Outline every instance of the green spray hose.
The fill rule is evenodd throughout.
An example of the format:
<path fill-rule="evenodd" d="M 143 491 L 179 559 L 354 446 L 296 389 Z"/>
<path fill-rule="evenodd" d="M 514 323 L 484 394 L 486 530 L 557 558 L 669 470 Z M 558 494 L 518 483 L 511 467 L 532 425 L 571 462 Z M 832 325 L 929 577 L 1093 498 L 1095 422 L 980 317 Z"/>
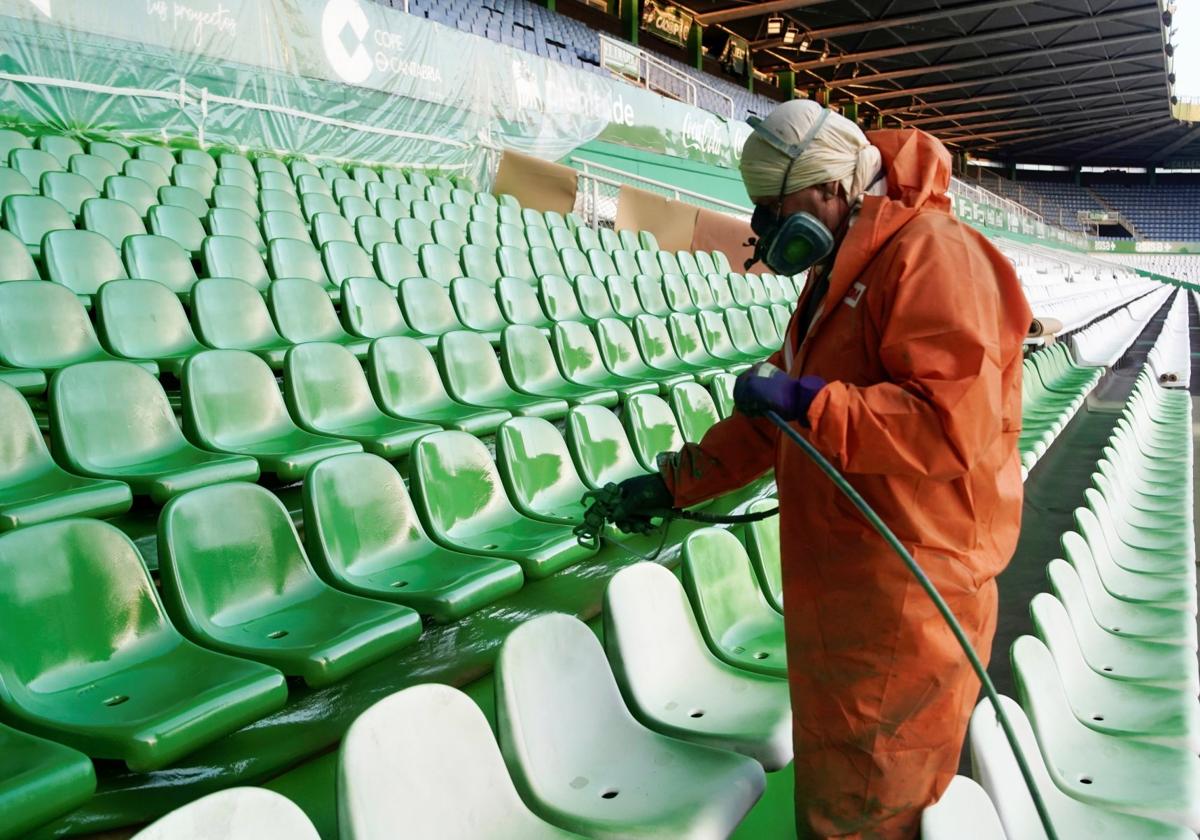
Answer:
<path fill-rule="evenodd" d="M 998 693 L 978 656 L 953 613 L 927 575 L 887 525 L 837 469 L 806 440 L 774 411 L 767 411 L 765 416 L 802 449 L 805 453 L 855 506 L 902 560 L 929 597 L 951 630 L 981 682 L 985 693 L 994 708 L 997 719 L 1012 750 L 1024 781 L 1027 786 L 1048 840 L 1059 840 L 1046 805 L 1041 796 L 1030 768 L 1026 761 L 1011 723 L 1000 703 Z"/>

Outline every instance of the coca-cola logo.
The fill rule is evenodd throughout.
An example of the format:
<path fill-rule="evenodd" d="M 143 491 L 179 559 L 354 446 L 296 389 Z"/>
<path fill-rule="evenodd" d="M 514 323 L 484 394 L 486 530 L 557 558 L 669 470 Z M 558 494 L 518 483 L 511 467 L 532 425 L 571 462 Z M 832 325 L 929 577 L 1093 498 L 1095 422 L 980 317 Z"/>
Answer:
<path fill-rule="evenodd" d="M 685 146 L 711 155 L 719 155 L 723 153 L 727 144 L 722 125 L 714 119 L 695 116 L 690 113 L 684 117 L 682 132 Z"/>

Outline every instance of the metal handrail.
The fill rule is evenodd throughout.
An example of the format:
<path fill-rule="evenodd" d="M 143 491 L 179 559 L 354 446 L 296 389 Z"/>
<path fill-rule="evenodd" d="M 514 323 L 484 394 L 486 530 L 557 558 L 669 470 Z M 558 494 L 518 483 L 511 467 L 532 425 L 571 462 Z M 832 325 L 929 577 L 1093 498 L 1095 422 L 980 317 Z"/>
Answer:
<path fill-rule="evenodd" d="M 646 51 L 599 33 L 600 49 L 600 66 L 610 72 L 614 77 L 653 91 L 676 98 L 696 107 L 701 107 L 698 92 L 701 88 L 722 102 L 721 110 L 705 109 L 729 119 L 734 119 L 735 109 L 733 98 L 698 78 L 688 74 L 655 57 Z M 676 97 L 674 91 L 653 83 L 651 74 L 652 70 L 681 83 L 687 92 L 685 97 Z"/>

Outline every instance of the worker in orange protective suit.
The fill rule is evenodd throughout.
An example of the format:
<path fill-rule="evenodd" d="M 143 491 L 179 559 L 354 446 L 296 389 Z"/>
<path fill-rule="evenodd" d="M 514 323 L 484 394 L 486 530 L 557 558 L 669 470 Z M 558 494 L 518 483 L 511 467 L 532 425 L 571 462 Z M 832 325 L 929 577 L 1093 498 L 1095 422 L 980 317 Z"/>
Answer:
<path fill-rule="evenodd" d="M 646 510 L 689 506 L 746 484 L 774 467 L 779 499 L 784 603 L 794 733 L 797 825 L 801 837 L 909 839 L 917 835 L 921 811 L 940 797 L 954 775 L 979 683 L 951 632 L 901 560 L 802 452 L 759 414 L 770 408 L 788 420 L 838 468 L 898 536 L 944 597 L 986 663 L 997 620 L 997 575 L 1011 558 L 1018 536 L 1023 496 L 1019 461 L 1022 343 L 1032 317 L 1011 264 L 980 233 L 958 222 L 949 212 L 950 155 L 938 140 L 918 130 L 883 130 L 864 135 L 852 123 L 808 100 L 784 104 L 755 129 L 743 152 L 742 175 L 757 206 L 758 251 L 778 273 L 790 273 L 796 259 L 817 258 L 781 348 L 766 367 L 741 374 L 735 390 L 736 413 L 711 428 L 701 441 L 660 459 L 660 473 L 622 484 L 617 524 L 644 530 Z M 805 214 L 794 242 L 778 242 L 784 221 Z M 829 243 L 804 234 L 804 226 L 829 233 Z"/>

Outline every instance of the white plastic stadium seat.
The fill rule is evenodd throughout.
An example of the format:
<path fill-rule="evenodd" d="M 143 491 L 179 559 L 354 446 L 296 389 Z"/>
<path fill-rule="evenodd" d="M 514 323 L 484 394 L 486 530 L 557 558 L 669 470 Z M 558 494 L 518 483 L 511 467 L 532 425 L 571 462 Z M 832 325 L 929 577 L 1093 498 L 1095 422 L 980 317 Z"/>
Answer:
<path fill-rule="evenodd" d="M 995 808 L 985 791 L 975 781 L 963 776 L 955 776 L 938 802 L 922 811 L 920 840 L 1007 840 Z"/>
<path fill-rule="evenodd" d="M 131 840 L 320 840 L 317 831 L 302 810 L 286 797 L 262 788 L 241 787 L 229 789 L 203 797 L 168 814 L 135 835 Z"/>

